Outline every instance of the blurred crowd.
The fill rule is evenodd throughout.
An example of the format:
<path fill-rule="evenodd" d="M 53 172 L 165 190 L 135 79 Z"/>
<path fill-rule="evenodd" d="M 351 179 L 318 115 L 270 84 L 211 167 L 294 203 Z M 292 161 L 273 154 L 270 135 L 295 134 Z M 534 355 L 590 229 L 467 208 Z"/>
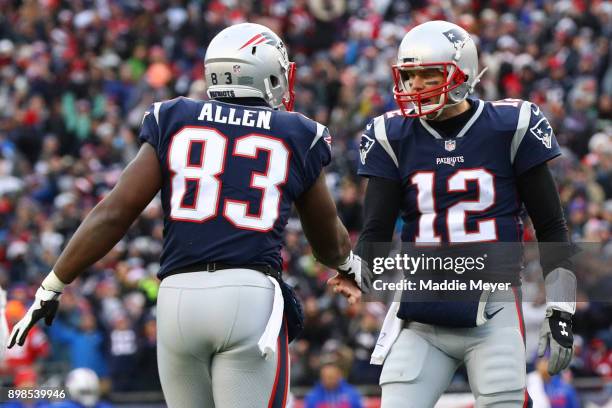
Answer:
<path fill-rule="evenodd" d="M 368 119 L 393 108 L 391 69 L 401 37 L 413 26 L 435 18 L 453 21 L 471 32 L 479 48 L 481 65 L 489 68 L 476 92 L 483 99 L 521 98 L 537 103 L 548 117 L 565 154 L 552 163 L 573 240 L 589 243 L 592 263 L 578 273 L 588 283 L 582 286 L 577 323 L 579 349 L 571 370 L 577 375 L 612 379 L 611 305 L 600 302 L 612 293 L 610 268 L 612 215 L 612 71 L 609 40 L 612 36 L 612 3 L 598 0 L 490 0 L 395 0 L 143 0 L 0 0 L 0 284 L 10 292 L 7 313 L 10 326 L 24 314 L 35 290 L 84 216 L 114 185 L 123 167 L 139 151 L 137 136 L 144 111 L 152 102 L 183 96 L 206 100 L 202 62 L 208 41 L 225 26 L 246 21 L 267 25 L 287 41 L 291 59 L 297 62 L 296 109 L 328 126 L 333 138 L 333 161 L 326 171 L 342 219 L 354 238 L 361 228 L 363 184 L 356 175 L 359 136 Z M 155 306 L 158 284 L 156 277 L 163 233 L 161 202 L 156 198 L 132 227 L 125 238 L 106 256 L 66 289 L 55 324 L 50 329 L 36 328 L 23 349 L 13 347 L 0 371 L 3 382 L 19 385 L 21 381 L 43 382 L 53 375 L 77 367 L 91 368 L 112 391 L 159 390 L 155 352 L 156 339 Z M 324 284 L 332 272 L 315 262 L 296 217 L 290 219 L 283 251 L 285 279 L 296 286 L 305 306 L 306 331 L 292 346 L 292 380 L 295 385 L 313 385 L 330 358 L 352 384 L 376 384 L 379 369 L 368 364 L 386 308 L 382 303 L 367 303 L 351 306 L 328 291 Z M 538 302 L 525 306 L 533 311 L 534 328 L 544 315 Z M 527 228 L 526 241 L 535 237 Z"/>

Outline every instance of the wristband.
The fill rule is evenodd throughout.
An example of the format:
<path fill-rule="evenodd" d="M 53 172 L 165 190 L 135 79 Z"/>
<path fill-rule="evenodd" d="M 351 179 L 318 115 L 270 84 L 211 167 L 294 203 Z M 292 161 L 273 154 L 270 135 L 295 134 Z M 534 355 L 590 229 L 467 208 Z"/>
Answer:
<path fill-rule="evenodd" d="M 57 276 L 53 270 L 52 270 L 43 281 L 41 284 L 41 286 L 43 289 L 59 293 L 61 293 L 66 285 L 66 284 L 61 281 Z"/>

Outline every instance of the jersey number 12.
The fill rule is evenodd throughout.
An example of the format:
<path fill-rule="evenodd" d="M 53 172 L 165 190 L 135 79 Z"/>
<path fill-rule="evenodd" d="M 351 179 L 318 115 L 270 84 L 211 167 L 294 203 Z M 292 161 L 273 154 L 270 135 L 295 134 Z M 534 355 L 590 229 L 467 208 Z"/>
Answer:
<path fill-rule="evenodd" d="M 495 202 L 494 176 L 483 168 L 461 169 L 448 178 L 446 188 L 447 194 L 467 191 L 467 181 L 475 181 L 477 185 L 478 196 L 476 200 L 462 200 L 449 207 L 446 211 L 446 228 L 448 232 L 448 241 L 452 243 L 493 241 L 497 240 L 496 223 L 495 219 L 478 220 L 477 225 L 477 230 L 469 233 L 466 229 L 467 212 L 482 212 L 488 210 Z M 435 173 L 431 171 L 423 171 L 415 174 L 411 179 L 412 183 L 417 186 L 417 204 L 420 215 L 418 225 L 418 233 L 415 239 L 415 243 L 441 243 L 441 237 L 435 232 L 434 225 L 437 214 L 435 206 Z"/>

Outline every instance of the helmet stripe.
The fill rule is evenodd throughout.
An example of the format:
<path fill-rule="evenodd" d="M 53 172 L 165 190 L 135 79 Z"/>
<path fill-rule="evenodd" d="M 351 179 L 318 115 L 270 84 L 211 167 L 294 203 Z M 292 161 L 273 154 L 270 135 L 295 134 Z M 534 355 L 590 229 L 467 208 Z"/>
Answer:
<path fill-rule="evenodd" d="M 255 46 L 253 45 L 258 45 L 262 43 L 269 42 L 269 39 L 268 39 L 264 37 L 262 38 L 256 42 L 251 45 Z"/>
<path fill-rule="evenodd" d="M 262 34 L 258 34 L 256 35 L 246 42 L 243 46 L 238 49 L 241 50 L 249 45 L 255 41 L 256 41 L 263 37 Z"/>

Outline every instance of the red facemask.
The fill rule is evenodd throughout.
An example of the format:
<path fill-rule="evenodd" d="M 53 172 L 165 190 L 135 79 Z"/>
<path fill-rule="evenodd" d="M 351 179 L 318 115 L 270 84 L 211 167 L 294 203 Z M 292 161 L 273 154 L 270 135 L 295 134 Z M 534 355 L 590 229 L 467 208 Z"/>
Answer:
<path fill-rule="evenodd" d="M 296 70 L 296 64 L 290 61 L 288 71 L 288 98 L 283 98 L 282 102 L 285 107 L 286 111 L 293 111 L 294 102 L 295 96 L 294 90 L 294 86 Z"/>
<path fill-rule="evenodd" d="M 465 83 L 467 79 L 467 75 L 453 62 L 443 62 L 441 63 L 434 63 L 416 64 L 412 63 L 398 64 L 392 66 L 394 85 L 393 92 L 394 98 L 402 113 L 406 117 L 419 117 L 428 115 L 438 111 L 444 107 L 448 101 L 448 93 Z M 413 68 L 425 68 L 427 67 L 441 67 L 444 78 L 447 78 L 446 82 L 438 86 L 419 92 L 407 92 L 401 90 L 403 82 L 401 74 L 403 70 Z M 423 102 L 439 97 L 442 96 L 439 103 L 428 109 L 423 107 Z M 454 68 L 453 73 L 449 78 L 450 68 Z M 409 112 L 414 107 L 414 113 Z"/>

